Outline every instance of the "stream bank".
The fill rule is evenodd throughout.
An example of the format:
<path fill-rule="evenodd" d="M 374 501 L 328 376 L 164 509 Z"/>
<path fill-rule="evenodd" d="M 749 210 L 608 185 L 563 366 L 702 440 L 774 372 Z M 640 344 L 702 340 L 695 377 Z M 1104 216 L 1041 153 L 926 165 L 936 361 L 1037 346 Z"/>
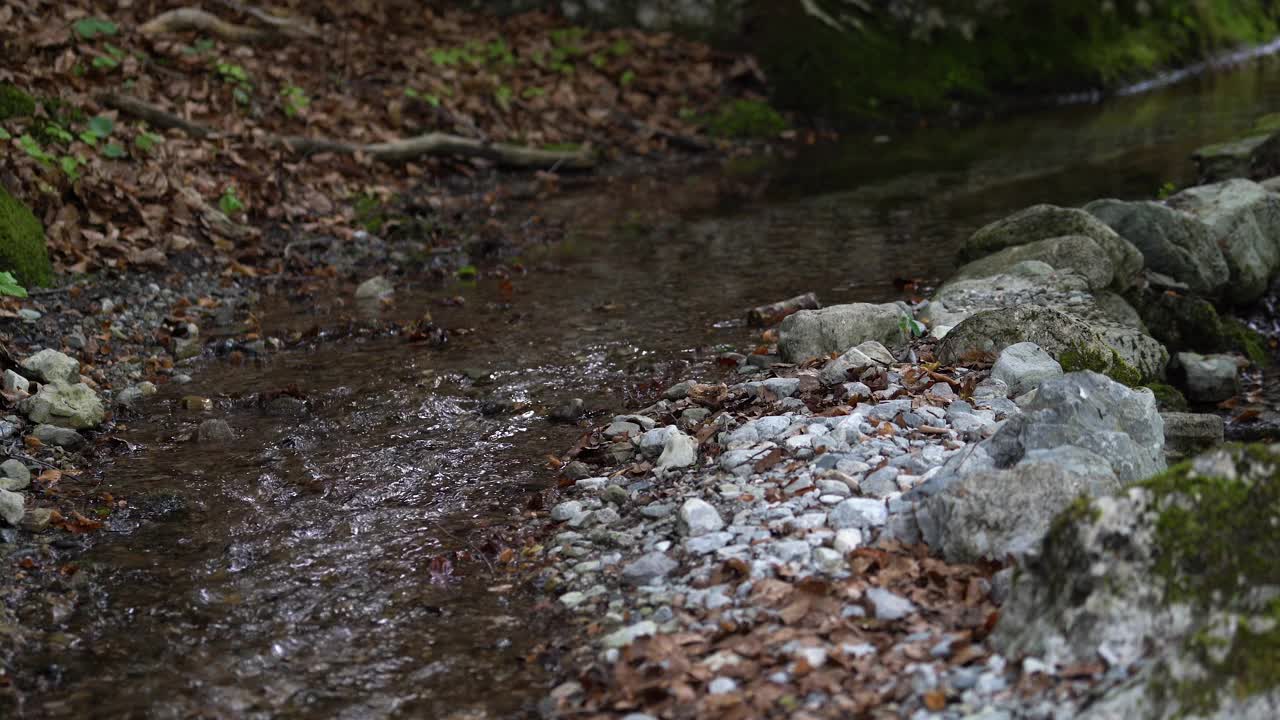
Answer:
<path fill-rule="evenodd" d="M 571 218 L 563 242 L 536 244 L 472 280 L 387 274 L 397 290 L 388 302 L 362 307 L 353 301 L 354 282 L 321 285 L 310 293 L 261 289 L 252 332 L 297 348 L 258 357 L 237 346 L 222 357 L 216 321 L 201 322 L 204 357 L 188 386 L 165 388 L 106 443 L 131 451 L 110 455 L 97 472 L 60 481 L 129 501 L 104 533 L 41 534 L 39 568 L 14 568 L 63 583 L 59 568 L 71 560 L 80 568 L 57 591 L 75 591 L 78 602 L 52 613 L 24 603 L 28 624 L 49 630 L 44 649 L 26 645 L 13 675 L 29 716 L 72 716 L 97 706 L 129 711 L 141 697 L 164 698 L 156 713 L 206 711 L 245 716 L 531 715 L 556 679 L 555 661 L 577 644 L 525 631 L 508 618 L 554 617 L 559 595 L 531 594 L 502 571 L 503 551 L 538 557 L 520 532 L 553 507 L 544 491 L 557 481 L 546 461 L 621 408 L 643 410 L 686 376 L 717 383 L 723 353 L 756 347 L 762 338 L 739 320 L 746 308 L 816 288 L 828 304 L 901 300 L 904 287 L 950 276 L 960 241 L 981 226 L 1035 202 L 1078 205 L 1100 196 L 1146 198 L 1165 182 L 1190 183 L 1189 149 L 1248 127 L 1267 108 L 1229 100 L 1258 97 L 1271 69 L 1264 64 L 1243 75 L 1218 78 L 1126 104 L 1035 115 L 960 135 L 923 133 L 817 149 L 758 174 L 738 174 L 734 165 L 703 175 L 621 179 L 595 193 L 549 195 L 536 206 L 552 225 Z M 979 592 L 992 566 L 946 571 L 975 595 L 974 616 L 987 608 Z M 220 418 L 236 433 L 228 446 L 191 441 L 201 423 Z M 907 566 L 932 564 L 906 550 L 877 558 L 876 580 Z M 584 425 L 550 423 L 545 417 L 574 397 L 585 399 Z M 443 346 L 416 332 L 426 310 L 450 338 Z M 470 534 L 479 523 L 498 526 L 492 534 Z M 950 579 L 925 593 L 951 593 Z M 975 634 L 970 617 L 953 627 Z M 211 400 L 191 408 L 186 394 Z"/>

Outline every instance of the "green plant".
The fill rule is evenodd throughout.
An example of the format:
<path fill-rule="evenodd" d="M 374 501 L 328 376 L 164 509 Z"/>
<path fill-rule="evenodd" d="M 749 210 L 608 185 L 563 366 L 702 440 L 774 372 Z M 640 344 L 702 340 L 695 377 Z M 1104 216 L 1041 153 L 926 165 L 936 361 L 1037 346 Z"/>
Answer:
<path fill-rule="evenodd" d="M 630 86 L 636 78 L 635 72 L 629 69 L 622 73 L 619 79 L 619 85 L 624 88 Z"/>
<path fill-rule="evenodd" d="M 117 143 L 109 143 L 102 148 L 102 153 L 105 157 L 113 159 L 120 159 L 126 157 L 127 153 L 123 146 Z"/>
<path fill-rule="evenodd" d="M 18 144 L 29 156 L 47 166 L 52 166 L 55 158 L 44 150 L 38 141 L 29 134 L 24 134 L 18 138 Z"/>
<path fill-rule="evenodd" d="M 285 87 L 281 94 L 283 99 L 282 104 L 285 114 L 290 117 L 295 117 L 301 115 L 309 105 L 310 101 L 304 90 L 300 87 L 292 85 Z"/>
<path fill-rule="evenodd" d="M 1158 188 L 1156 196 L 1160 200 L 1165 200 L 1177 192 L 1178 188 L 1173 182 L 1165 182 Z"/>
<path fill-rule="evenodd" d="M 84 40 L 92 39 L 99 36 L 115 36 L 118 32 L 118 26 L 111 21 L 95 17 L 87 17 L 76 21 L 72 26 L 74 33 Z"/>
<path fill-rule="evenodd" d="M 28 292 L 14 277 L 10 272 L 0 272 L 0 295 L 23 298 L 28 297 Z"/>
<path fill-rule="evenodd" d="M 95 116 L 88 121 L 86 130 L 79 133 L 79 137 L 82 141 L 91 146 L 96 146 L 98 141 L 106 139 L 114 131 L 114 123 L 112 119 L 106 116 Z"/>
<path fill-rule="evenodd" d="M 497 104 L 501 107 L 503 111 L 509 111 L 514 94 L 511 88 L 505 85 L 501 85 L 495 90 L 494 97 Z"/>
<path fill-rule="evenodd" d="M 520 94 L 522 98 L 527 100 L 545 96 L 547 93 L 545 89 L 538 87 L 529 87 L 522 90 Z"/>
<path fill-rule="evenodd" d="M 83 157 L 79 156 L 64 155 L 60 157 L 58 163 L 61 170 L 73 181 L 78 180 L 80 176 L 80 168 L 86 161 Z"/>
<path fill-rule="evenodd" d="M 106 54 L 100 54 L 95 56 L 91 64 L 96 69 L 104 70 L 108 72 L 117 68 L 126 57 L 126 52 L 122 49 L 110 43 L 104 43 L 103 48 Z"/>
<path fill-rule="evenodd" d="M 137 135 L 134 140 L 135 145 L 144 152 L 149 152 L 158 144 L 164 141 L 163 136 L 142 129 Z"/>
<path fill-rule="evenodd" d="M 464 280 L 471 280 L 476 278 L 478 274 L 477 268 L 473 265 L 466 265 L 459 268 L 456 273 L 457 277 Z"/>
<path fill-rule="evenodd" d="M 237 197 L 235 186 L 227 186 L 220 197 L 218 202 L 220 210 L 226 215 L 230 216 L 244 209 L 244 203 Z"/>
<path fill-rule="evenodd" d="M 205 38 L 200 38 L 195 41 L 192 46 L 183 49 L 183 53 L 189 55 L 197 55 L 206 53 L 214 47 L 214 43 L 211 39 Z"/>
<path fill-rule="evenodd" d="M 245 106 L 251 102 L 250 94 L 253 87 L 246 70 L 240 65 L 223 61 L 219 61 L 215 63 L 216 73 L 227 83 L 233 86 L 232 94 L 235 101 Z"/>
<path fill-rule="evenodd" d="M 776 135 L 788 127 L 786 120 L 767 104 L 761 101 L 740 99 L 729 103 L 721 107 L 716 114 L 707 120 L 707 126 L 712 134 L 721 137 L 741 139 L 764 138 Z"/>
<path fill-rule="evenodd" d="M 922 337 L 926 332 L 925 326 L 911 316 L 905 314 L 899 317 L 899 327 L 903 334 L 909 337 Z"/>

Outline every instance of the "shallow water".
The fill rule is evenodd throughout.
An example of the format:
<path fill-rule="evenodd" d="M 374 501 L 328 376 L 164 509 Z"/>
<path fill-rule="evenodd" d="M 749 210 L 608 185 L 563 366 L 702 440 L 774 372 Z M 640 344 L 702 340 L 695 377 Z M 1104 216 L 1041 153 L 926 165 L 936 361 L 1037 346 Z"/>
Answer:
<path fill-rule="evenodd" d="M 505 588 L 507 579 L 476 552 L 491 536 L 486 526 L 520 527 L 528 495 L 554 481 L 545 459 L 572 444 L 579 430 L 543 421 L 541 412 L 577 395 L 595 409 L 648 404 L 657 389 L 689 372 L 709 374 L 717 346 L 747 347 L 752 337 L 739 320 L 748 307 L 813 290 L 829 303 L 899 298 L 895 278 L 939 279 L 951 272 L 955 248 L 975 227 L 1033 202 L 1073 204 L 1104 196 L 1151 197 L 1164 183 L 1192 183 L 1191 150 L 1247 131 L 1257 117 L 1280 109 L 1277 65 L 1267 62 L 1097 106 L 1057 108 L 966 130 L 924 130 L 888 138 L 855 137 L 770 164 L 734 162 L 722 172 L 621 181 L 587 192 L 557 197 L 538 210 L 569 224 L 566 242 L 523 261 L 545 268 L 511 280 L 444 286 L 408 277 L 394 307 L 370 312 L 411 320 L 429 309 L 442 327 L 477 329 L 438 349 L 396 337 L 337 339 L 310 350 L 279 353 L 261 366 L 212 361 L 189 387 L 169 389 L 123 437 L 141 446 L 103 470 L 104 487 L 142 507 L 116 520 L 79 562 L 94 569 L 89 603 L 64 620 L 70 649 L 26 659 L 50 687 L 27 706 L 36 717 L 458 717 L 526 715 L 549 686 L 544 643 L 555 633 L 555 616 L 532 610 L 543 599 Z M 314 324 L 338 325 L 358 308 L 270 298 L 262 310 L 268 335 Z M 227 418 L 240 437 L 216 449 L 185 439 L 206 416 Z M 255 403 L 255 397 L 294 385 L 306 408 Z M 480 413 L 482 402 L 504 398 L 529 407 L 495 417 Z M 180 393 L 214 397 L 211 414 L 181 410 Z M 432 571 L 432 559 L 454 551 L 472 551 L 448 574 Z M 442 307 L 435 300 L 461 294 L 464 307 Z"/>

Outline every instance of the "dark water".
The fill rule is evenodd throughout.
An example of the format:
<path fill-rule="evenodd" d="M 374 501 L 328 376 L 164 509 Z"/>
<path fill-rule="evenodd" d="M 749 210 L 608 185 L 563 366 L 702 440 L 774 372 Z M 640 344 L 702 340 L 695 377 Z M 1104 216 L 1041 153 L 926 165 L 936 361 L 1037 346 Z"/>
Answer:
<path fill-rule="evenodd" d="M 33 717 L 493 717 L 525 714 L 548 689 L 546 642 L 555 635 L 555 616 L 533 610 L 542 599 L 509 588 L 505 574 L 482 557 L 482 545 L 521 527 L 528 493 L 553 481 L 545 457 L 570 445 L 578 431 L 541 420 L 541 411 L 575 395 L 597 408 L 648 403 L 655 389 L 695 367 L 701 373 L 721 343 L 741 347 L 751 339 L 739 320 L 747 307 L 813 290 L 826 302 L 895 298 L 894 278 L 940 278 L 951 272 L 955 247 L 975 227 L 1033 202 L 1073 204 L 1104 196 L 1152 197 L 1163 184 L 1194 181 L 1188 154 L 1199 145 L 1232 137 L 1280 106 L 1280 73 L 1268 62 L 1097 106 L 1054 109 L 967 130 L 922 130 L 881 141 L 858 136 L 765 165 L 737 160 L 721 171 L 620 181 L 551 201 L 537 210 L 569 223 L 569 240 L 524 262 L 545 268 L 512 281 L 436 287 L 411 277 L 388 315 L 416 319 L 428 308 L 446 328 L 476 328 L 440 349 L 392 337 L 335 340 L 312 350 L 280 353 L 262 366 L 212 362 L 181 393 L 214 397 L 213 412 L 182 411 L 171 387 L 126 436 L 143 447 L 106 467 L 103 486 L 145 508 L 118 522 L 80 562 L 95 570 L 90 603 L 66 619 L 67 649 L 27 660 L 50 686 L 25 708 Z M 357 310 L 330 302 L 313 305 L 273 297 L 262 308 L 268 333 L 339 321 Z M 225 417 L 240 435 L 232 445 L 216 449 L 184 439 L 206 417 Z M 294 384 L 306 399 L 301 415 L 261 408 L 253 399 Z M 456 551 L 468 552 L 448 578 L 432 573 L 432 559 Z M 494 418 L 480 413 L 482 403 L 498 398 L 529 406 Z M 464 307 L 441 307 L 433 301 L 461 293 Z"/>

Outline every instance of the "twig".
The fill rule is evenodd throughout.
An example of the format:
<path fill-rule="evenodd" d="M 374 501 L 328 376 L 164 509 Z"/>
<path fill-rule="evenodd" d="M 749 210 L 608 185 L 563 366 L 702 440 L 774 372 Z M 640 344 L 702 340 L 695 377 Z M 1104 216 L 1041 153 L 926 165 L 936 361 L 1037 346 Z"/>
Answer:
<path fill-rule="evenodd" d="M 565 151 L 545 150 L 503 143 L 490 143 L 451 134 L 434 132 L 401 140 L 363 145 L 323 138 L 266 135 L 264 139 L 303 153 L 330 152 L 342 154 L 363 154 L 382 162 L 400 162 L 426 155 L 445 155 L 483 158 L 507 167 L 528 168 L 561 167 L 586 170 L 596 164 L 595 154 L 588 149 Z M 161 127 L 179 129 L 198 138 L 219 136 L 213 129 L 188 121 L 160 108 L 130 96 L 109 93 L 98 97 L 101 103 Z"/>

